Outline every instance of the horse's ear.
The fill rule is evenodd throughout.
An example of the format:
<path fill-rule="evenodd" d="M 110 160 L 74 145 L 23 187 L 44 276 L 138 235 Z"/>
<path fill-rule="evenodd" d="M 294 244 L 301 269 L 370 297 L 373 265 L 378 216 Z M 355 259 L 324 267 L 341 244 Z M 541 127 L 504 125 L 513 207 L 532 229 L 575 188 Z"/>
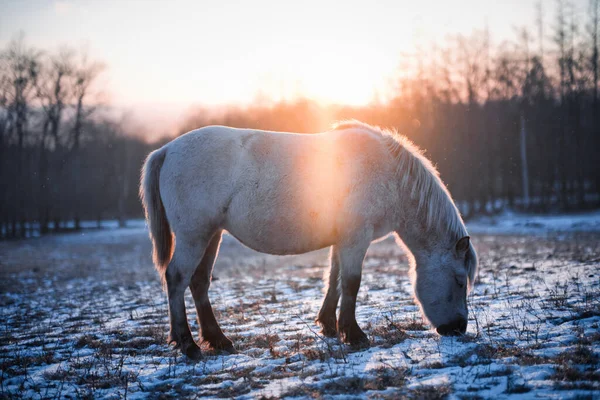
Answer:
<path fill-rule="evenodd" d="M 459 256 L 465 255 L 470 245 L 470 238 L 469 236 L 465 236 L 458 240 L 455 247 L 456 251 Z"/>

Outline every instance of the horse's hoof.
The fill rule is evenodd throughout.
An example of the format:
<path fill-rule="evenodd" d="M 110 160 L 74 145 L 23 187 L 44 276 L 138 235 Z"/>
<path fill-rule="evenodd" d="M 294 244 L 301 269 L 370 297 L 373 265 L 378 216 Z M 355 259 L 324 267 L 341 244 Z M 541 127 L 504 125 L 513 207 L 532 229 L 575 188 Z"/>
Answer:
<path fill-rule="evenodd" d="M 347 343 L 353 351 L 354 350 L 362 350 L 370 348 L 370 342 L 366 336 L 364 338 L 352 339 L 350 339 Z"/>
<path fill-rule="evenodd" d="M 233 345 L 232 345 L 225 347 L 217 349 L 216 349 L 219 353 L 228 355 L 237 354 L 237 350 L 235 349 Z"/>
<path fill-rule="evenodd" d="M 366 334 L 357 325 L 344 329 L 340 329 L 340 337 L 343 342 L 349 345 L 353 349 L 357 350 L 369 348 L 370 347 L 370 343 Z"/>
<path fill-rule="evenodd" d="M 333 338 L 337 336 L 336 324 L 334 319 L 334 322 L 329 324 L 325 322 L 318 319 L 317 318 L 316 323 L 321 326 L 321 334 L 326 337 Z"/>
<path fill-rule="evenodd" d="M 227 354 L 236 354 L 237 352 L 233 345 L 232 341 L 225 337 L 220 340 L 213 341 L 207 340 L 205 341 L 208 343 L 208 347 L 214 351 L 218 353 Z"/>
<path fill-rule="evenodd" d="M 218 346 L 214 346 L 210 345 L 210 349 L 211 348 L 216 352 L 220 354 L 236 354 L 237 352 L 232 343 L 226 344 L 222 344 Z"/>
<path fill-rule="evenodd" d="M 202 354 L 200 348 L 194 343 L 190 344 L 190 346 L 189 344 L 184 353 L 190 360 L 194 361 L 198 361 L 202 358 Z"/>
<path fill-rule="evenodd" d="M 335 329 L 326 326 L 322 326 L 321 333 L 324 336 L 329 338 L 333 338 L 337 336 L 337 333 Z"/>

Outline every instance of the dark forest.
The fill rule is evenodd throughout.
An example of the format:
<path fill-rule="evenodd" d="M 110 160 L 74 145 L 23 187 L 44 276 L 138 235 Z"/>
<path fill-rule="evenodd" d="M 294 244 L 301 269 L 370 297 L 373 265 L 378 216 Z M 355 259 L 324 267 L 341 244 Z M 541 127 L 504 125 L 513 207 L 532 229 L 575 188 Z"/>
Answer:
<path fill-rule="evenodd" d="M 496 44 L 486 28 L 467 36 L 453 36 L 441 44 L 399 56 L 398 74 L 390 80 L 391 98 L 364 106 L 323 105 L 308 99 L 276 102 L 260 101 L 247 106 L 194 110 L 177 130 L 180 134 L 206 125 L 219 124 L 240 127 L 311 133 L 326 130 L 335 121 L 352 118 L 386 128 L 396 129 L 419 145 L 435 163 L 465 217 L 483 213 L 497 213 L 507 208 L 535 212 L 576 211 L 600 206 L 600 170 L 596 155 L 600 147 L 600 111 L 598 87 L 598 1 L 592 1 L 586 15 L 576 15 L 570 3 L 560 1 L 557 13 L 543 22 L 541 7 L 538 19 L 526 28 L 515 29 L 515 40 Z M 55 53 L 29 47 L 25 36 L 19 36 L 0 52 L 0 238 L 22 237 L 81 227 L 83 221 L 119 220 L 123 226 L 127 219 L 142 217 L 138 196 L 139 171 L 145 155 L 171 138 L 152 143 L 143 140 L 143 132 L 136 131 L 107 111 L 110 107 L 98 100 L 94 86 L 107 66 L 67 47 Z"/>

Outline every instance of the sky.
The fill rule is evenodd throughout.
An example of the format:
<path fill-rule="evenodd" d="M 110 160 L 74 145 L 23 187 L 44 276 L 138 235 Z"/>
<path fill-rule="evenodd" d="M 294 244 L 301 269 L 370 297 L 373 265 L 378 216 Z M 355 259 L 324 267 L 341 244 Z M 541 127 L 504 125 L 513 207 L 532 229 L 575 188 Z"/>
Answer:
<path fill-rule="evenodd" d="M 402 53 L 409 53 L 419 46 L 426 49 L 431 43 L 442 42 L 451 34 L 469 34 L 488 25 L 493 40 L 497 42 L 515 37 L 515 27 L 534 25 L 536 0 L 509 0 L 495 1 L 473 0 L 438 1 L 430 0 L 334 1 L 330 0 L 276 1 L 209 1 L 157 0 L 144 1 L 38 0 L 0 0 L 0 48 L 22 31 L 29 44 L 51 52 L 65 45 L 80 49 L 85 48 L 92 58 L 103 61 L 107 67 L 101 78 L 102 89 L 112 105 L 156 114 L 156 110 L 183 110 L 195 105 L 247 104 L 259 98 L 288 99 L 300 96 L 308 97 L 323 103 L 364 104 L 388 92 L 394 74 L 398 71 Z M 543 0 L 547 24 L 552 21 L 555 1 Z"/>

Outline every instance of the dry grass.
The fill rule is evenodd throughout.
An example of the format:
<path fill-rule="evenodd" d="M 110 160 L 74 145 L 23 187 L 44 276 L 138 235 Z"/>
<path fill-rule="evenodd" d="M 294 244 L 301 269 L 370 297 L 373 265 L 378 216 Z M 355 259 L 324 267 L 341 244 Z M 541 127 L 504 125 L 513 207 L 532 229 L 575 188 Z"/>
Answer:
<path fill-rule="evenodd" d="M 321 302 L 324 252 L 291 258 L 266 258 L 227 242 L 222 249 L 224 259 L 217 266 L 211 295 L 218 320 L 237 348 L 238 355 L 225 356 L 207 351 L 201 363 L 191 364 L 165 343 L 168 326 L 165 297 L 149 260 L 147 237 L 134 235 L 119 239 L 65 240 L 58 236 L 27 242 L 0 243 L 0 306 L 0 398 L 122 397 L 151 395 L 164 398 L 197 397 L 235 398 L 242 395 L 257 398 L 354 396 L 376 398 L 479 398 L 493 389 L 507 397 L 524 394 L 546 395 L 556 390 L 568 397 L 585 396 L 599 389 L 600 308 L 599 237 L 590 233 L 562 239 L 482 236 L 475 239 L 482 265 L 479 282 L 470 301 L 472 318 L 469 333 L 462 338 L 440 339 L 419 316 L 407 283 L 405 258 L 392 243 L 377 243 L 368 254 L 363 283 L 359 298 L 358 319 L 374 346 L 369 350 L 353 352 L 336 339 L 323 338 L 313 321 Z M 550 371 L 534 385 L 522 378 L 528 368 Z M 199 332 L 193 308 L 187 309 L 193 333 Z"/>

